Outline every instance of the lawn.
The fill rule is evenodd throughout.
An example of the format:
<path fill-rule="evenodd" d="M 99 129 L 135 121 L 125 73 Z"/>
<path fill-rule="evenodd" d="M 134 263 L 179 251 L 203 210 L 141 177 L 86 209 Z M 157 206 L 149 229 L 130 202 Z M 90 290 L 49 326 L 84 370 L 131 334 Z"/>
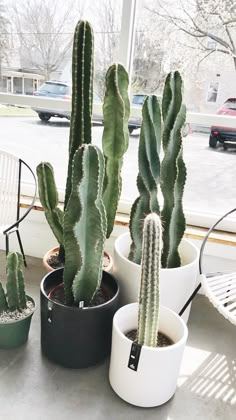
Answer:
<path fill-rule="evenodd" d="M 17 117 L 35 116 L 37 115 L 34 111 L 29 108 L 21 108 L 13 106 L 0 106 L 0 116 L 4 116 Z"/>

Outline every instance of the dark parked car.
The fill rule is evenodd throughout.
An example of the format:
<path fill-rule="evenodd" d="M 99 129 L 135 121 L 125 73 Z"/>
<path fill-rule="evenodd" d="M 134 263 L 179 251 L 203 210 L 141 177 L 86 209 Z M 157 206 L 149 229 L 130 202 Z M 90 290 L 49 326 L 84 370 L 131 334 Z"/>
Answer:
<path fill-rule="evenodd" d="M 34 91 L 34 96 L 42 96 L 46 97 L 67 100 L 71 100 L 72 89 L 71 84 L 65 82 L 55 81 L 46 81 L 35 93 Z M 43 121 L 48 121 L 52 117 L 58 117 L 70 119 L 70 112 L 63 110 L 54 110 L 50 108 L 31 108 L 38 113 L 39 118 Z"/>
<path fill-rule="evenodd" d="M 225 142 L 236 142 L 236 129 L 227 127 L 216 126 L 212 126 L 210 135 L 209 140 L 209 146 L 213 148 L 215 148 L 216 147 L 218 142 L 224 145 Z M 236 118 L 236 98 L 228 98 L 222 106 L 217 112 L 218 115 L 224 115 L 235 116 Z"/>

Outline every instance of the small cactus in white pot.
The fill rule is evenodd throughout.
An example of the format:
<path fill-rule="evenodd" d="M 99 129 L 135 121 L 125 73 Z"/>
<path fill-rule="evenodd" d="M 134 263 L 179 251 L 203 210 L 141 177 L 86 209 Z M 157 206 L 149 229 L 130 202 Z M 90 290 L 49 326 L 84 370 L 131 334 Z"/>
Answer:
<path fill-rule="evenodd" d="M 110 383 L 114 391 L 124 400 L 134 405 L 142 407 L 152 407 L 161 405 L 168 401 L 175 393 L 180 366 L 188 333 L 185 323 L 175 312 L 163 306 L 159 306 L 159 283 L 161 252 L 161 225 L 160 218 L 153 213 L 146 217 L 144 222 L 141 269 L 141 283 L 138 303 L 133 303 L 120 308 L 115 315 L 113 321 L 112 347 L 109 377 Z M 133 336 L 133 341 L 129 337 Z"/>

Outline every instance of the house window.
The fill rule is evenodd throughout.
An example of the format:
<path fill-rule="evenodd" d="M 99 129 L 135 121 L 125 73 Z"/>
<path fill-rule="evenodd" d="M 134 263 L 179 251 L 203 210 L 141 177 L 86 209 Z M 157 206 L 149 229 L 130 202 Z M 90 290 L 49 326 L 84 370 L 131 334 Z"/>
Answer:
<path fill-rule="evenodd" d="M 214 103 L 216 103 L 217 99 L 218 92 L 219 88 L 219 82 L 211 82 L 208 87 L 207 98 L 207 102 Z"/>

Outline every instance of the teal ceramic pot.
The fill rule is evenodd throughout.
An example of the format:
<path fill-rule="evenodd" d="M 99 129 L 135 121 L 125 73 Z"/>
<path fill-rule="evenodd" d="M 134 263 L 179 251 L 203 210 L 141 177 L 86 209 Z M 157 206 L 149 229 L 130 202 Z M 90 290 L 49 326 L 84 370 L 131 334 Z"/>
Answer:
<path fill-rule="evenodd" d="M 0 322 L 0 349 L 12 349 L 22 345 L 28 340 L 28 336 L 32 317 L 35 310 L 35 302 L 31 297 L 27 296 L 27 299 L 31 301 L 34 305 L 34 309 L 31 314 L 30 314 L 24 318 L 17 320 L 12 320 L 8 322 Z"/>

